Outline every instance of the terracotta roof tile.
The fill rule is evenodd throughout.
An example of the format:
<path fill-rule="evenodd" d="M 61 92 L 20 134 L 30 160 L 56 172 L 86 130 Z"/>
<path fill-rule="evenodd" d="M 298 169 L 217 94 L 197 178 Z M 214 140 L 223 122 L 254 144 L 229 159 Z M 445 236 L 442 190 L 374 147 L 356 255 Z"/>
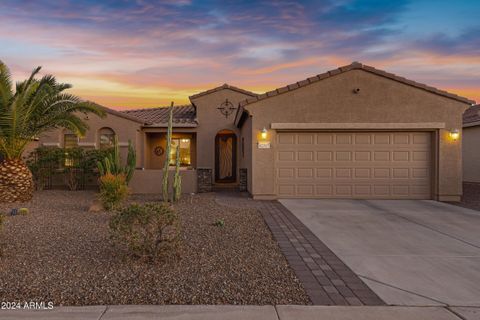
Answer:
<path fill-rule="evenodd" d="M 298 81 L 297 83 L 299 86 L 300 87 L 304 86 L 310 83 L 309 82 L 308 80 L 300 80 L 302 81 Z"/>
<path fill-rule="evenodd" d="M 169 111 L 169 107 L 160 107 L 156 108 L 150 108 L 127 110 L 121 111 L 125 114 L 143 120 L 146 124 L 151 125 L 164 125 L 168 123 Z M 196 117 L 196 111 L 194 106 L 190 105 L 183 105 L 179 106 L 174 106 L 173 113 L 173 123 L 179 125 L 184 124 L 195 125 L 197 124 Z"/>
<path fill-rule="evenodd" d="M 193 99 L 206 95 L 225 89 L 229 89 L 238 92 L 251 96 L 257 96 L 257 94 L 253 92 L 249 91 L 233 86 L 229 85 L 225 83 L 221 86 L 211 89 L 195 94 L 188 98 Z"/>
<path fill-rule="evenodd" d="M 473 106 L 472 106 L 465 111 L 463 115 L 463 125 L 468 124 L 476 122 L 480 122 L 480 104 L 478 104 Z"/>
<path fill-rule="evenodd" d="M 290 89 L 286 86 L 284 87 L 282 87 L 277 89 L 278 93 L 282 93 L 287 91 Z"/>
<path fill-rule="evenodd" d="M 342 73 L 342 71 L 339 67 L 339 69 L 335 69 L 328 72 L 330 76 Z M 348 71 L 351 69 L 346 70 Z"/>
<path fill-rule="evenodd" d="M 277 90 L 275 88 L 275 90 L 267 92 L 267 94 L 266 92 L 267 96 L 273 96 L 278 94 Z"/>
<path fill-rule="evenodd" d="M 257 98 L 257 100 L 263 99 L 267 97 L 267 94 L 265 93 L 260 95 L 259 95 L 255 98 Z"/>
<path fill-rule="evenodd" d="M 253 102 L 259 100 L 255 97 L 251 98 L 249 98 L 248 97 L 247 102 L 251 103 L 249 102 Z"/>
<path fill-rule="evenodd" d="M 362 70 L 400 82 L 433 93 L 468 104 L 476 103 L 474 101 L 433 87 L 407 79 L 385 71 L 377 69 L 371 66 L 365 65 L 359 62 L 353 62 L 352 64 L 334 69 L 318 75 L 286 86 L 276 90 L 270 91 L 266 94 L 258 95 L 256 100 L 252 100 L 248 99 L 240 102 L 239 104 L 241 107 L 254 102 L 289 91 L 295 90 L 316 81 L 315 79 L 321 80 L 352 70 Z M 283 88 L 288 88 L 288 90 L 283 90 Z"/>
<path fill-rule="evenodd" d="M 322 80 L 329 77 L 328 71 L 327 73 L 325 73 L 317 75 L 317 77 L 320 79 L 318 80 Z"/>
<path fill-rule="evenodd" d="M 115 110 L 98 104 L 92 101 L 87 101 L 93 104 L 97 107 L 104 110 L 107 113 L 129 120 L 139 123 L 144 124 L 144 121 L 133 116 L 125 114 L 124 112 Z"/>
<path fill-rule="evenodd" d="M 299 87 L 300 86 L 296 83 L 292 84 L 286 86 L 290 89 L 288 90 L 293 90 Z"/>

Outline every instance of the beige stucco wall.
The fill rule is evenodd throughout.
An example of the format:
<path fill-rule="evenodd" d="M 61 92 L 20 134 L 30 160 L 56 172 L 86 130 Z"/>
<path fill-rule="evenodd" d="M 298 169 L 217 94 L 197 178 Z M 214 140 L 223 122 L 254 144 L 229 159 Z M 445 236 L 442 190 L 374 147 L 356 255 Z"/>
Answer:
<path fill-rule="evenodd" d="M 155 170 L 136 170 L 132 179 L 130 182 L 129 186 L 132 190 L 133 193 L 140 194 L 161 194 L 162 190 L 163 170 Z M 197 193 L 197 175 L 196 170 L 181 170 L 182 188 L 182 193 L 186 194 L 191 193 Z M 171 193 L 173 180 L 174 170 L 169 170 L 169 183 L 170 181 L 169 189 Z"/>
<path fill-rule="evenodd" d="M 225 129 L 233 131 L 237 136 L 237 160 L 240 153 L 240 147 L 241 143 L 238 139 L 239 135 L 239 129 L 235 126 L 234 122 L 236 110 L 227 118 L 217 109 L 221 103 L 228 99 L 236 107 L 240 101 L 244 100 L 251 96 L 229 89 L 225 89 L 191 99 L 192 103 L 196 106 L 197 114 L 197 118 L 199 123 L 197 129 L 197 167 L 202 167 L 211 168 L 215 173 L 215 137 L 218 132 Z M 238 166 L 239 161 L 237 161 L 237 182 L 238 180 Z"/>
<path fill-rule="evenodd" d="M 140 130 L 142 124 L 113 114 L 107 113 L 106 118 L 101 118 L 95 115 L 90 114 L 87 119 L 83 114 L 78 115 L 85 119 L 89 127 L 84 137 L 79 138 L 79 146 L 87 148 L 98 148 L 99 142 L 99 130 L 106 127 L 112 129 L 118 137 L 122 159 L 126 161 L 126 157 L 128 150 L 128 141 L 130 140 L 135 147 L 138 155 L 142 154 L 141 152 L 139 140 L 141 135 Z M 39 138 L 39 145 L 49 144 L 58 144 L 59 147 L 63 147 L 64 140 L 63 137 L 65 130 L 61 129 L 56 129 L 42 134 Z M 142 160 L 142 156 L 137 156 L 137 166 L 140 166 Z"/>
<path fill-rule="evenodd" d="M 473 182 L 480 183 L 480 126 L 464 127 L 463 130 L 463 180 L 466 182 Z"/>
<path fill-rule="evenodd" d="M 360 70 L 353 70 L 311 84 L 307 86 L 247 105 L 246 109 L 252 117 L 252 168 L 253 184 L 251 193 L 258 198 L 275 198 L 277 193 L 274 175 L 275 130 L 269 130 L 268 139 L 271 143 L 271 149 L 257 149 L 258 135 L 263 127 L 270 128 L 271 123 L 400 123 L 441 122 L 445 123 L 445 129 L 439 129 L 433 133 L 438 137 L 437 173 L 439 178 L 434 191 L 435 199 L 458 201 L 462 192 L 462 156 L 461 141 L 452 141 L 449 137 L 449 129 L 462 127 L 462 114 L 469 105 Z M 358 94 L 353 93 L 353 88 L 361 88 Z"/>
<path fill-rule="evenodd" d="M 239 156 L 240 162 L 239 168 L 247 168 L 247 191 L 252 194 L 252 134 L 252 118 L 248 117 L 243 125 L 241 129 L 240 135 L 240 139 L 244 138 L 244 147 L 243 156 L 241 151 Z M 239 143 L 241 144 L 241 139 Z"/>

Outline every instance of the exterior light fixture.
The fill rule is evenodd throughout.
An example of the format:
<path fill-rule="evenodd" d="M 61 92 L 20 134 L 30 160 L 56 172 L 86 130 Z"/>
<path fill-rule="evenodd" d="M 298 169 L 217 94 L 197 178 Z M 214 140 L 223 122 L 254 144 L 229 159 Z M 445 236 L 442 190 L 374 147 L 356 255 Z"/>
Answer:
<path fill-rule="evenodd" d="M 452 129 L 450 132 L 450 136 L 453 141 L 457 141 L 459 139 L 460 133 L 458 129 Z"/>
<path fill-rule="evenodd" d="M 267 140 L 267 129 L 264 127 L 261 131 L 261 138 L 265 140 L 266 138 Z"/>

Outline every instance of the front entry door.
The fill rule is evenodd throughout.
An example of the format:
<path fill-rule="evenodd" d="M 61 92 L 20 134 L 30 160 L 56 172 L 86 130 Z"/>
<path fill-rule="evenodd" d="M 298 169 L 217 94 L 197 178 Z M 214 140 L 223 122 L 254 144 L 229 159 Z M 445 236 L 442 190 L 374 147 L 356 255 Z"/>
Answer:
<path fill-rule="evenodd" d="M 236 134 L 219 134 L 216 136 L 215 147 L 215 182 L 236 182 Z"/>

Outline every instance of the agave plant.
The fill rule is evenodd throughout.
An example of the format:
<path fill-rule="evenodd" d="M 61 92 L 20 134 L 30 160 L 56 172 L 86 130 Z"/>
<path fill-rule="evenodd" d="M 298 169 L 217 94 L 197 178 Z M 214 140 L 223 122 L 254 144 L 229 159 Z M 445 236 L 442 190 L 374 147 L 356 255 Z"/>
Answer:
<path fill-rule="evenodd" d="M 0 202 L 28 201 L 33 196 L 33 182 L 32 175 L 26 164 L 22 160 L 22 154 L 29 143 L 38 136 L 46 131 L 58 128 L 66 128 L 74 132 L 78 135 L 83 135 L 89 126 L 79 117 L 79 113 L 93 113 L 101 116 L 105 115 L 104 109 L 90 102 L 83 101 L 76 96 L 63 92 L 72 86 L 68 84 L 58 83 L 53 75 L 46 75 L 38 79 L 34 78 L 42 68 L 38 67 L 33 71 L 28 79 L 17 83 L 14 90 L 11 78 L 11 73 L 5 64 L 0 60 L 0 152 L 4 158 L 0 165 Z"/>

